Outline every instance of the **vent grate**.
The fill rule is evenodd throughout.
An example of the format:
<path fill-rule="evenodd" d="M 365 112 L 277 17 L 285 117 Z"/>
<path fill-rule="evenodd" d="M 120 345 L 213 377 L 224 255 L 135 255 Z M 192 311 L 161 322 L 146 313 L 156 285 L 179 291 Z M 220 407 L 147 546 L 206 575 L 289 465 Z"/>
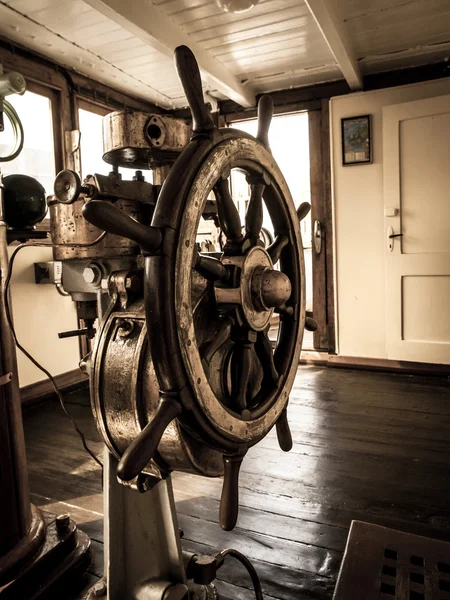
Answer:
<path fill-rule="evenodd" d="M 357 599 L 372 600 L 450 600 L 450 543 L 401 532 L 372 524 L 354 521 L 351 526 L 346 549 L 333 600 L 353 600 Z"/>

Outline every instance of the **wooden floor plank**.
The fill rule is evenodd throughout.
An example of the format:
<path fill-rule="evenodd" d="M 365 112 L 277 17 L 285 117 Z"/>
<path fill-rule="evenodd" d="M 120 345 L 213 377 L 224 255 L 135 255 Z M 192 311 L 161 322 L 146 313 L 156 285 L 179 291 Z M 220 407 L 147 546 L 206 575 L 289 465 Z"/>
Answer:
<path fill-rule="evenodd" d="M 248 454 L 242 465 L 240 495 L 241 509 L 236 529 L 232 532 L 223 532 L 217 527 L 221 481 L 174 472 L 173 484 L 180 527 L 184 530 L 183 548 L 200 553 L 214 553 L 226 546 L 232 546 L 248 555 L 257 567 L 266 600 L 331 599 L 351 520 L 356 519 L 439 539 L 450 540 L 450 477 L 450 407 L 448 378 L 420 377 L 300 366 L 290 400 L 289 413 L 294 443 L 293 451 L 288 455 L 279 451 L 274 430 Z M 57 513 L 68 512 L 93 541 L 93 560 L 86 581 L 93 582 L 101 575 L 103 562 L 102 493 L 101 469 L 83 450 L 78 436 L 56 402 L 48 402 L 26 411 L 25 424 L 32 500 L 39 506 Z M 218 587 L 224 598 L 246 600 L 254 597 L 248 573 L 232 560 L 227 560 L 220 572 Z M 67 394 L 68 406 L 93 450 L 101 457 L 102 445 L 90 410 L 87 391 Z"/>

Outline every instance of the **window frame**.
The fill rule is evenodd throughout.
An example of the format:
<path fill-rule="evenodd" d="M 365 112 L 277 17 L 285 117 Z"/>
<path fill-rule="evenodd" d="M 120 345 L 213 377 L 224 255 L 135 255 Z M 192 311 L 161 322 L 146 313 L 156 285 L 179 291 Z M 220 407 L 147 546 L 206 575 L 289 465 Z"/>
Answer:
<path fill-rule="evenodd" d="M 66 132 L 79 129 L 78 116 L 78 108 L 84 108 L 103 116 L 110 112 L 123 109 L 140 110 L 152 113 L 163 113 L 167 111 L 153 104 L 99 82 L 65 67 L 58 65 L 50 60 L 0 37 L 0 61 L 5 71 L 19 71 L 24 77 L 29 91 L 48 97 L 51 101 L 52 111 L 55 158 L 55 170 L 70 169 L 76 170 L 80 162 L 76 152 L 72 152 L 66 145 Z"/>
<path fill-rule="evenodd" d="M 64 168 L 64 153 L 63 138 L 61 124 L 61 103 L 60 94 L 54 88 L 43 85 L 34 81 L 29 80 L 27 83 L 27 90 L 38 95 L 48 98 L 50 101 L 52 120 L 54 154 L 55 172 L 57 173 Z"/>
<path fill-rule="evenodd" d="M 64 144 L 63 146 L 64 135 L 62 130 L 61 107 L 61 96 L 58 90 L 51 86 L 45 85 L 32 79 L 26 79 L 26 90 L 35 94 L 49 99 L 50 103 L 52 127 L 52 131 L 54 155 L 54 161 L 55 175 L 64 169 Z M 40 231 L 50 232 L 50 220 L 47 215 L 41 222 L 36 225 L 36 229 Z"/>

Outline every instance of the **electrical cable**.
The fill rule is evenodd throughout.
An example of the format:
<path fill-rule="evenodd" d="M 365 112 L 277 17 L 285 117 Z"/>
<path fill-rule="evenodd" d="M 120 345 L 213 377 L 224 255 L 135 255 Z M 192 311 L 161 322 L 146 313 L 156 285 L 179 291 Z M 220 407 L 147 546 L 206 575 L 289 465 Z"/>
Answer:
<path fill-rule="evenodd" d="M 215 559 L 218 561 L 223 561 L 227 555 L 231 556 L 239 561 L 245 567 L 249 574 L 251 578 L 253 585 L 256 600 L 263 600 L 263 597 L 260 580 L 256 570 L 253 565 L 250 561 L 245 555 L 238 551 L 234 549 L 229 548 L 224 550 L 220 552 L 215 555 Z"/>
<path fill-rule="evenodd" d="M 68 244 L 57 244 L 41 242 L 27 242 L 17 246 L 12 253 L 9 261 L 7 273 L 3 288 L 3 298 L 7 320 L 15 345 L 38 369 L 44 373 L 51 383 L 55 393 L 59 400 L 62 410 L 71 422 L 76 432 L 80 438 L 82 445 L 85 450 L 98 465 L 103 469 L 103 464 L 88 446 L 84 434 L 79 428 L 75 420 L 67 408 L 62 394 L 57 384 L 55 379 L 48 370 L 44 367 L 22 346 L 17 337 L 13 323 L 9 302 L 9 290 L 15 258 L 20 250 L 27 247 L 66 247 Z M 94 241 L 86 244 L 76 243 L 69 245 L 73 247 L 84 248 L 94 246 L 105 238 L 107 232 L 103 232 Z"/>

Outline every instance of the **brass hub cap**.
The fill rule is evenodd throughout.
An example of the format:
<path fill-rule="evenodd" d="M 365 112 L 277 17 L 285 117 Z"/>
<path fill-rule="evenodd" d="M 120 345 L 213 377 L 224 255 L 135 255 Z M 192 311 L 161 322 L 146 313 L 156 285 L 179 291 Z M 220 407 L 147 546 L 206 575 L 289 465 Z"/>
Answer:
<path fill-rule="evenodd" d="M 291 285 L 288 277 L 281 272 L 274 269 L 269 255 L 264 248 L 257 246 L 250 249 L 245 256 L 224 257 L 222 261 L 224 265 L 234 265 L 240 269 L 240 277 L 239 286 L 229 288 L 215 287 L 215 295 L 217 304 L 227 305 L 234 304 L 239 306 L 242 320 L 246 322 L 249 327 L 255 331 L 263 331 L 268 325 L 274 309 L 284 304 L 289 298 L 291 294 Z"/>

